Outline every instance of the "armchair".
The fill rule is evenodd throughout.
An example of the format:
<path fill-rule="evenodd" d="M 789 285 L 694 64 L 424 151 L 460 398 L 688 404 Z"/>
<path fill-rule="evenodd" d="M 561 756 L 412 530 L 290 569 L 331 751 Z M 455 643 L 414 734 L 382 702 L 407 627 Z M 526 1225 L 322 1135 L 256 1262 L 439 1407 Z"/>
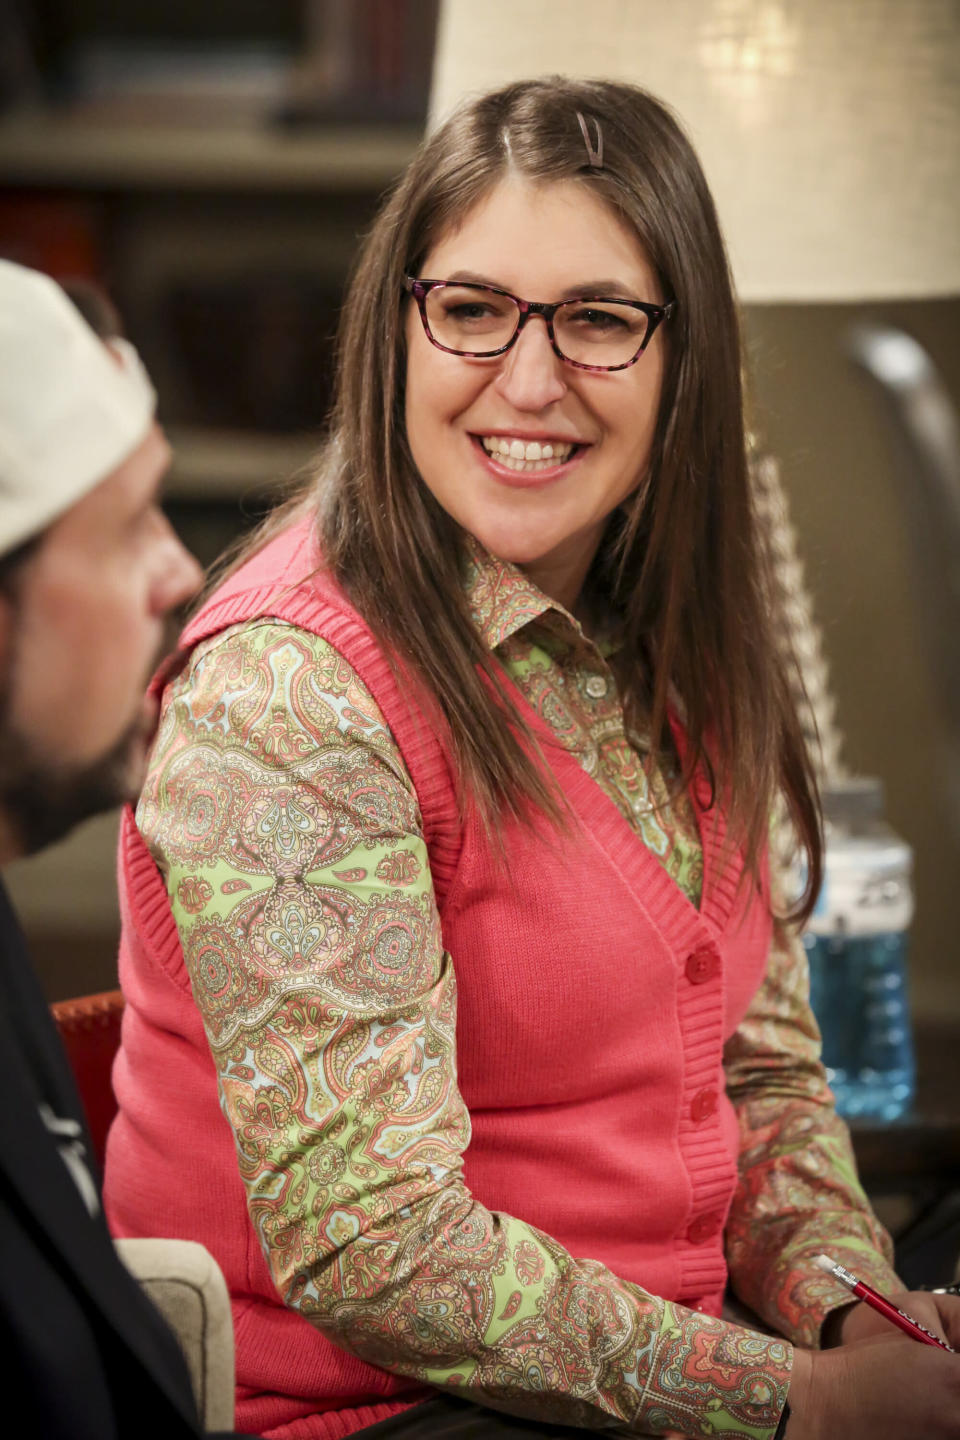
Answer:
<path fill-rule="evenodd" d="M 234 1345 L 231 1307 L 225 1282 L 216 1261 L 202 1245 L 181 1239 L 138 1238 L 116 1240 L 118 1254 L 173 1330 L 185 1355 L 201 1420 L 206 1431 L 232 1429 L 234 1413 Z M 111 1085 L 111 1067 L 119 1045 L 124 999 L 119 990 L 58 1001 L 51 1008 L 67 1053 L 86 1113 L 92 1144 L 102 1170 L 107 1133 L 118 1106 Z"/>

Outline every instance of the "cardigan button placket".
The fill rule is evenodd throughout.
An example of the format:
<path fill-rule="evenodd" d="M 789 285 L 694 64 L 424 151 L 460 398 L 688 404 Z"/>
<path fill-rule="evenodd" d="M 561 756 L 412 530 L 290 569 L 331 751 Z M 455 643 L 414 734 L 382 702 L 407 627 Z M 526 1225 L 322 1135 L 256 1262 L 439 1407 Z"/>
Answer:
<path fill-rule="evenodd" d="M 696 985 L 702 984 L 714 978 L 718 973 L 720 966 L 720 958 L 716 951 L 709 947 L 704 946 L 695 950 L 688 956 L 685 967 L 685 974 L 690 983 Z"/>

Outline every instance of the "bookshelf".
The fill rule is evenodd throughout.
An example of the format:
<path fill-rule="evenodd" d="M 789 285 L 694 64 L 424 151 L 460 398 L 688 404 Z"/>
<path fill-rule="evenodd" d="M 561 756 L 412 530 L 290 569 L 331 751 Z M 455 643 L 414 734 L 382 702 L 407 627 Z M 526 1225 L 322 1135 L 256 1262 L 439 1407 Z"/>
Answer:
<path fill-rule="evenodd" d="M 414 151 L 420 132 L 416 126 L 351 126 L 296 129 L 250 122 L 216 126 L 197 123 L 143 122 L 90 118 L 71 110 L 26 109 L 0 119 L 0 185 L 10 187 L 138 194 L 160 191 L 224 193 L 238 190 L 257 197 L 288 194 L 322 195 L 326 193 L 377 195 L 398 175 Z"/>
<path fill-rule="evenodd" d="M 70 270 L 105 282 L 154 378 L 176 457 L 166 491 L 175 505 L 221 506 L 225 544 L 245 522 L 236 505 L 247 496 L 267 497 L 282 479 L 300 469 L 314 451 L 329 393 L 332 342 L 342 287 L 362 234 L 385 191 L 417 147 L 419 128 L 413 125 L 294 128 L 248 123 L 217 126 L 109 120 L 70 111 L 27 110 L 0 119 L 0 253 L 61 274 Z"/>
<path fill-rule="evenodd" d="M 0 254 L 63 278 L 93 279 L 110 293 L 154 380 L 175 458 L 165 488 L 170 521 L 204 565 L 262 516 L 315 453 L 330 394 L 333 338 L 345 279 L 382 196 L 412 156 L 423 128 L 438 6 L 435 0 L 213 0 L 143 0 L 123 7 L 106 0 L 50 0 L 42 6 L 0 7 Z M 114 863 L 117 815 L 95 817 L 54 849 L 11 866 L 7 878 L 50 999 L 114 986 L 118 924 Z"/>
<path fill-rule="evenodd" d="M 64 275 L 71 270 L 105 282 L 155 380 L 175 459 L 165 487 L 170 520 L 204 564 L 256 520 L 316 451 L 328 393 L 331 343 L 343 282 L 380 199 L 417 147 L 419 127 L 410 124 L 283 128 L 278 125 L 141 122 L 51 110 L 27 110 L 0 117 L 0 254 Z M 115 984 L 117 909 L 114 878 L 116 814 L 94 819 L 53 850 L 13 866 L 7 877 L 51 999 Z M 215 340 L 219 321 L 230 321 L 219 348 Z M 192 307 L 199 307 L 197 324 L 188 323 Z"/>

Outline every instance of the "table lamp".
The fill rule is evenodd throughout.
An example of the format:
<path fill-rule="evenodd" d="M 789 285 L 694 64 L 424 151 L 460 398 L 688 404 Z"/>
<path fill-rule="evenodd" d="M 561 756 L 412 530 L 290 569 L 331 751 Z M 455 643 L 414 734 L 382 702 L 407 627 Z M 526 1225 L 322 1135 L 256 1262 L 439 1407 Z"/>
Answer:
<path fill-rule="evenodd" d="M 960 295 L 960 9 L 955 0 L 678 0 L 669 5 L 629 0 L 444 0 L 440 13 L 431 102 L 431 123 L 437 123 L 462 96 L 531 75 L 557 73 L 630 80 L 651 90 L 675 108 L 698 150 L 720 211 L 740 299 L 749 303 L 871 302 Z M 929 358 L 909 336 L 873 322 L 850 336 L 850 353 L 886 394 L 888 414 L 899 427 L 912 474 L 903 489 L 917 556 L 917 578 L 937 681 L 947 704 L 960 827 L 960 462 L 954 408 Z M 826 673 L 775 463 L 766 456 L 755 464 L 758 507 L 784 600 L 784 641 L 798 654 L 810 701 L 809 732 L 820 731 L 817 769 L 826 781 L 841 771 L 840 740 L 826 683 Z"/>

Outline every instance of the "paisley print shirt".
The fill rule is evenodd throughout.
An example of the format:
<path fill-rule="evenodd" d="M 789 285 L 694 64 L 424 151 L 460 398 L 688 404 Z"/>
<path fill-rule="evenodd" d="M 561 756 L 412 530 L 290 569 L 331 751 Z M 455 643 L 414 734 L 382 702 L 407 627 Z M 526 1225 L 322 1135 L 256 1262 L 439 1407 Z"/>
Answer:
<path fill-rule="evenodd" d="M 383 717 L 351 666 L 325 640 L 270 617 L 227 630 L 198 645 L 168 694 L 136 820 L 165 878 L 195 997 L 217 1067 L 222 1107 L 233 1131 L 251 1219 L 283 1301 L 370 1362 L 520 1414 L 598 1428 L 619 1421 L 639 1432 L 771 1439 L 786 1397 L 794 1342 L 813 1345 L 838 1292 L 810 1260 L 825 1249 L 881 1288 L 894 1286 L 887 1240 L 859 1188 L 846 1130 L 835 1114 L 819 1061 L 819 1037 L 808 1006 L 804 957 L 795 937 L 775 941 L 765 982 L 725 1054 L 728 1091 L 741 1120 L 741 1177 L 726 1236 L 734 1290 L 780 1335 L 762 1335 L 654 1296 L 590 1260 L 576 1259 L 520 1218 L 490 1212 L 473 1200 L 460 1175 L 470 1124 L 456 1081 L 453 962 L 444 952 L 416 793 Z M 616 682 L 602 650 L 516 569 L 473 549 L 463 577 L 479 630 L 536 711 L 595 779 L 695 904 L 699 902 L 703 871 L 696 823 L 687 803 L 665 804 L 670 777 L 647 774 L 625 731 Z M 397 920 L 418 936 L 418 954 L 391 994 L 389 949 Z M 450 1259 L 452 1231 L 471 1238 Z M 414 1139 L 419 1163 L 407 1169 L 402 1158 Z M 377 1150 L 363 1142 L 379 1126 Z"/>

